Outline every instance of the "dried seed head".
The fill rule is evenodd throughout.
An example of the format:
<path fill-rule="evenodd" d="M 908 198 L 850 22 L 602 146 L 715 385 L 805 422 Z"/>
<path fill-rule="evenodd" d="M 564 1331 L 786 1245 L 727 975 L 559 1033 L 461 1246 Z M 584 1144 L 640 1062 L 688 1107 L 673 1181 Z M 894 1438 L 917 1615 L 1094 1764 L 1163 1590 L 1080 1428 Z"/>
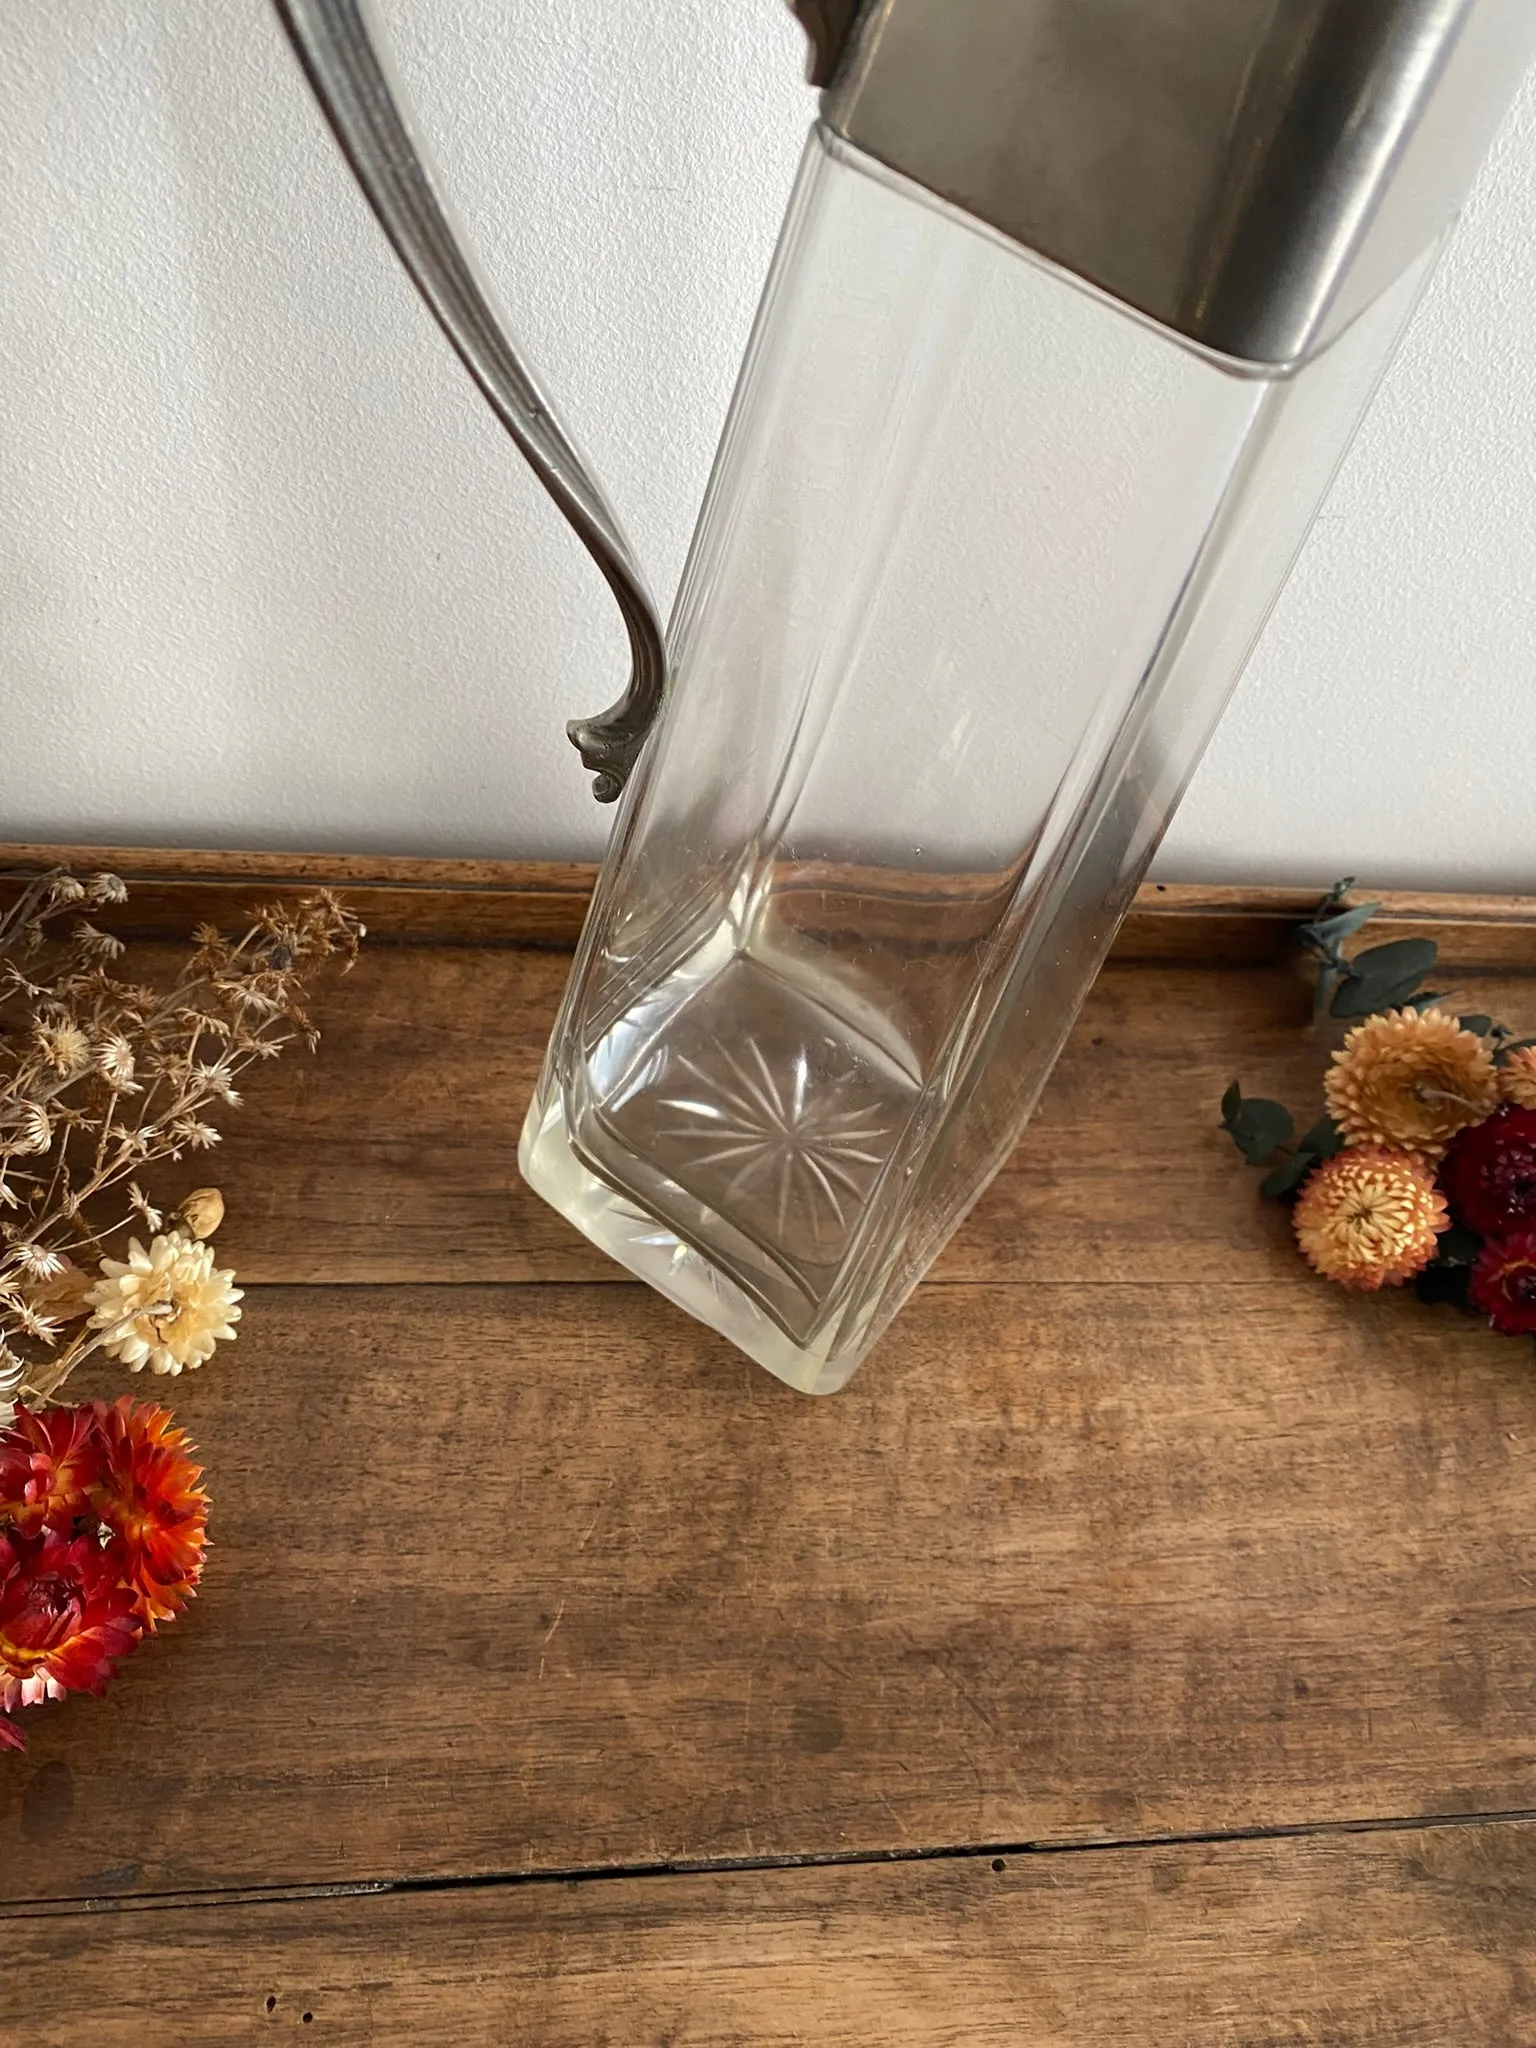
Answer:
<path fill-rule="evenodd" d="M 228 992 L 233 1000 L 240 1006 L 255 1012 L 258 1016 L 275 1017 L 283 1013 L 283 1006 L 281 1002 L 264 992 L 246 984 L 237 984 L 229 987 Z"/>
<path fill-rule="evenodd" d="M 213 1236 L 222 1222 L 225 1212 L 224 1200 L 219 1188 L 210 1187 L 197 1189 L 187 1196 L 180 1208 L 179 1217 L 189 1234 L 196 1239 L 207 1240 Z"/>
<path fill-rule="evenodd" d="M 240 1107 L 242 1098 L 232 1083 L 232 1072 L 226 1060 L 222 1059 L 212 1064 L 200 1065 L 195 1068 L 195 1075 L 207 1091 L 217 1096 L 230 1107 Z"/>
<path fill-rule="evenodd" d="M 8 1257 L 23 1274 L 33 1281 L 46 1282 L 64 1273 L 66 1262 L 57 1252 L 33 1243 L 23 1241 L 12 1245 Z"/>
<path fill-rule="evenodd" d="M 122 941 L 83 920 L 75 927 L 74 937 L 82 953 L 88 958 L 103 961 L 112 961 L 122 956 L 126 949 Z"/>
<path fill-rule="evenodd" d="M 83 1071 L 91 1064 L 91 1046 L 86 1033 L 68 1016 L 60 1016 L 52 1019 L 40 1019 L 34 1027 L 34 1040 L 43 1059 L 53 1072 L 65 1078 L 71 1078 Z"/>
<path fill-rule="evenodd" d="M 115 1033 L 99 1043 L 95 1050 L 95 1062 L 97 1070 L 113 1089 L 122 1092 L 134 1091 L 135 1056 L 129 1041 L 121 1033 Z"/>
<path fill-rule="evenodd" d="M 7 1129 L 0 1133 L 0 1153 L 31 1155 L 47 1153 L 52 1141 L 52 1129 L 48 1116 L 38 1104 L 21 1103 L 14 1106 L 7 1120 Z"/>
<path fill-rule="evenodd" d="M 221 1142 L 221 1134 L 212 1126 L 194 1117 L 181 1117 L 174 1120 L 171 1126 L 171 1135 L 175 1143 L 197 1149 L 209 1149 Z"/>
<path fill-rule="evenodd" d="M 18 1299 L 14 1304 L 12 1312 L 17 1326 L 23 1334 L 50 1347 L 55 1343 L 62 1329 L 62 1324 L 53 1317 L 42 1314 L 25 1299 Z"/>

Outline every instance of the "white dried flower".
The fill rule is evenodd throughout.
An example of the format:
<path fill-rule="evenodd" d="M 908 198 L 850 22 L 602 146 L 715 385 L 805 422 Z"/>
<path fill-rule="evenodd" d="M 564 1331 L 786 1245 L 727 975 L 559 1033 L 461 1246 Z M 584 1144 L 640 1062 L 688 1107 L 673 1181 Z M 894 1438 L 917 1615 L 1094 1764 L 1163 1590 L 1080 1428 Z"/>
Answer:
<path fill-rule="evenodd" d="M 243 1007 L 253 1011 L 259 1016 L 276 1017 L 282 1013 L 282 1004 L 264 992 L 244 984 L 227 984 L 227 991 L 234 1002 Z"/>
<path fill-rule="evenodd" d="M 213 1268 L 213 1248 L 178 1231 L 155 1237 L 147 1251 L 137 1238 L 129 1240 L 127 1260 L 102 1259 L 100 1279 L 85 1298 L 92 1308 L 91 1327 L 103 1333 L 102 1348 L 137 1372 L 146 1366 L 155 1373 L 175 1375 L 204 1363 L 220 1342 L 234 1339 L 243 1292 L 233 1287 L 234 1271 Z"/>
<path fill-rule="evenodd" d="M 195 1028 L 196 1034 L 206 1034 L 228 1039 L 231 1035 L 231 1026 L 228 1020 L 212 1013 L 189 1007 L 179 1013 L 186 1024 Z"/>
<path fill-rule="evenodd" d="M 195 1071 L 196 1077 L 210 1093 L 215 1094 L 230 1107 L 241 1107 L 242 1097 L 232 1084 L 232 1072 L 226 1060 L 220 1060 L 212 1064 L 198 1066 Z"/>
<path fill-rule="evenodd" d="M 29 1242 L 19 1242 L 11 1246 L 8 1259 L 31 1280 L 44 1281 L 55 1278 L 64 1271 L 66 1262 L 57 1252 Z"/>
<path fill-rule="evenodd" d="M 12 1311 L 15 1322 L 26 1335 L 51 1347 L 55 1342 L 62 1328 L 62 1324 L 54 1318 L 42 1314 L 24 1299 L 16 1299 Z"/>
<path fill-rule="evenodd" d="M 74 937 L 81 950 L 87 957 L 104 961 L 112 961 L 120 957 L 126 951 L 123 941 L 82 920 L 75 928 Z"/>
<path fill-rule="evenodd" d="M 129 1041 L 122 1034 L 113 1034 L 99 1043 L 95 1050 L 95 1063 L 97 1070 L 113 1089 L 119 1092 L 138 1092 L 134 1079 L 135 1057 Z"/>
<path fill-rule="evenodd" d="M 150 1203 L 136 1182 L 130 1182 L 127 1191 L 130 1204 L 134 1210 L 145 1222 L 152 1233 L 160 1230 L 163 1220 L 162 1213 Z M 194 1235 L 202 1236 L 210 1233 L 195 1230 Z"/>
<path fill-rule="evenodd" d="M 221 1135 L 216 1128 L 205 1122 L 191 1117 L 182 1117 L 175 1120 L 171 1127 L 172 1138 L 179 1144 L 195 1149 L 209 1149 L 221 1142 Z"/>
<path fill-rule="evenodd" d="M 111 872 L 101 872 L 91 877 L 84 891 L 87 900 L 94 904 L 121 904 L 128 899 L 128 890 L 121 878 Z"/>
<path fill-rule="evenodd" d="M 15 1355 L 4 1342 L 0 1339 L 0 1393 L 9 1394 L 18 1386 L 25 1372 L 25 1363 Z"/>
<path fill-rule="evenodd" d="M 91 1063 L 90 1040 L 78 1024 L 67 1016 L 48 1019 L 39 1019 L 34 1028 L 34 1040 L 45 1063 L 58 1075 L 69 1078 L 85 1070 Z"/>
<path fill-rule="evenodd" d="M 50 900 L 55 904 L 75 903 L 84 900 L 86 893 L 85 887 L 72 875 L 62 872 L 52 880 L 49 892 Z"/>
<path fill-rule="evenodd" d="M 48 1117 L 40 1105 L 29 1103 L 17 1104 L 9 1119 L 10 1131 L 0 1134 L 0 1151 L 22 1155 L 35 1155 L 47 1152 L 52 1142 L 52 1128 Z"/>

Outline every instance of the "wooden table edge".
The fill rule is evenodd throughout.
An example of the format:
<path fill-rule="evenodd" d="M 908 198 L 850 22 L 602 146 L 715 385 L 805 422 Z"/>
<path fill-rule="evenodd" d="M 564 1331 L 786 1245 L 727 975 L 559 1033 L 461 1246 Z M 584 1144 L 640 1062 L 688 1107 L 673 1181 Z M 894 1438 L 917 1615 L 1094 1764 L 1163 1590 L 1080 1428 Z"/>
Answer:
<path fill-rule="evenodd" d="M 574 944 L 587 911 L 597 871 L 591 863 L 330 853 L 305 853 L 0 842 L 0 881 L 62 864 L 82 873 L 103 867 L 121 875 L 132 889 L 132 904 L 118 922 L 123 930 L 147 936 L 183 936 L 194 894 L 205 911 L 287 896 L 327 885 L 343 892 L 369 922 L 373 938 L 428 943 Z M 1283 960 L 1293 952 L 1293 928 L 1316 907 L 1321 891 L 1306 888 L 1157 882 L 1142 885 L 1111 952 L 1114 960 L 1247 965 Z M 1373 931 L 1436 937 L 1451 965 L 1536 966 L 1536 895 L 1381 890 Z M 1346 901 L 1363 902 L 1369 892 L 1356 889 Z"/>

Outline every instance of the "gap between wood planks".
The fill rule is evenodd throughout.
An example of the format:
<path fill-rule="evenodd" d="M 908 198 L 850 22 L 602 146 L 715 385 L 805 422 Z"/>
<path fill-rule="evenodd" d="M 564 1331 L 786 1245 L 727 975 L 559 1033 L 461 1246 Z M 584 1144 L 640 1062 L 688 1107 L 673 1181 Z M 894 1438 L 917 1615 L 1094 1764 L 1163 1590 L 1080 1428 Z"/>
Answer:
<path fill-rule="evenodd" d="M 1385 1835 L 1536 1822 L 1536 1808 L 1492 1811 L 1358 1818 L 1065 1842 L 1023 1842 L 934 1845 L 915 1848 L 613 1864 L 549 1869 L 159 1893 L 146 1893 L 0 1903 L 0 1921 L 39 1918 L 59 1919 L 125 1912 L 198 1910 L 404 1895 L 479 1892 L 796 1871 L 938 1863 L 991 1863 L 1001 1871 L 1007 1859 L 1040 1860 L 1244 1844 Z"/>

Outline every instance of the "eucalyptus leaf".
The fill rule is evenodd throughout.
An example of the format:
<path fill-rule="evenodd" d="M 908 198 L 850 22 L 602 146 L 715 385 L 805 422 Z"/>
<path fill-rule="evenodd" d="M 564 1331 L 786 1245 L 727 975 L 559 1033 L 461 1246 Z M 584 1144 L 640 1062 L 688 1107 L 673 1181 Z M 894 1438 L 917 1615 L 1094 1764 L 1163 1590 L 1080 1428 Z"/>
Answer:
<path fill-rule="evenodd" d="M 1242 1105 L 1242 1098 L 1240 1084 L 1234 1080 L 1223 1094 L 1220 1107 L 1223 1127 L 1230 1128 Z"/>
<path fill-rule="evenodd" d="M 1350 963 L 1350 970 L 1353 975 L 1398 981 L 1413 975 L 1420 981 L 1431 971 L 1438 957 L 1438 947 L 1435 941 L 1424 939 L 1400 939 L 1369 948 L 1354 956 Z"/>
<path fill-rule="evenodd" d="M 1318 1156 L 1304 1149 L 1299 1149 L 1292 1156 L 1271 1169 L 1260 1184 L 1260 1194 L 1266 1198 L 1281 1199 L 1296 1192 L 1320 1162 Z"/>
<path fill-rule="evenodd" d="M 1413 1007 L 1420 977 L 1415 975 L 1395 983 L 1370 977 L 1347 977 L 1339 984 L 1330 1007 L 1332 1016 L 1342 1019 L 1364 1018 L 1392 1008 Z"/>
<path fill-rule="evenodd" d="M 1378 900 L 1324 919 L 1319 918 L 1301 927 L 1298 933 L 1298 941 L 1314 950 L 1331 951 L 1339 942 L 1360 930 L 1381 907 Z"/>
<path fill-rule="evenodd" d="M 1479 1013 L 1460 1016 L 1458 1020 L 1460 1027 L 1479 1036 L 1485 1035 L 1491 1030 L 1493 1021 L 1490 1015 Z"/>
<path fill-rule="evenodd" d="M 1289 1142 L 1294 1128 L 1291 1114 L 1280 1103 L 1261 1098 L 1245 1098 L 1225 1126 L 1248 1164 L 1256 1166 L 1267 1164 L 1276 1152 Z"/>
<path fill-rule="evenodd" d="M 1343 1133 L 1331 1115 L 1326 1114 L 1299 1140 L 1299 1148 L 1320 1160 L 1332 1157 L 1343 1149 L 1345 1141 Z"/>
<path fill-rule="evenodd" d="M 1431 940 L 1403 939 L 1365 950 L 1348 963 L 1347 977 L 1335 994 L 1331 1012 L 1338 1017 L 1361 1017 L 1409 1002 L 1438 958 L 1438 946 Z"/>

